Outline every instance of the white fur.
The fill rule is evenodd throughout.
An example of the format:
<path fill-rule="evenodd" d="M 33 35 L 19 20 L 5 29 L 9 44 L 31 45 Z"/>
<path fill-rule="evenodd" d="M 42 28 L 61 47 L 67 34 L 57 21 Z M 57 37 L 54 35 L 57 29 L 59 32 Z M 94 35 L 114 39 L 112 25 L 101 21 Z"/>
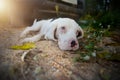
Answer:
<path fill-rule="evenodd" d="M 68 18 L 60 18 L 56 19 L 52 21 L 52 19 L 46 20 L 41 20 L 37 22 L 37 21 L 35 18 L 33 25 L 29 27 L 28 27 L 22 32 L 21 36 L 22 38 L 26 37 L 27 34 L 31 31 L 39 31 L 39 33 L 38 34 L 34 36 L 29 38 L 25 38 L 22 42 L 35 42 L 40 40 L 42 36 L 43 37 L 45 38 L 43 39 L 50 39 L 48 40 L 58 41 L 58 45 L 61 50 L 77 50 L 79 47 L 78 39 L 83 37 L 83 31 L 81 27 L 72 19 Z M 77 31 L 80 31 L 81 32 L 81 36 L 77 37 L 76 38 L 77 34 Z M 55 40 L 54 34 L 55 33 L 55 36 L 58 38 L 56 39 Z M 73 45 L 71 48 L 72 40 L 73 41 Z M 74 42 L 75 40 L 75 44 L 74 46 Z M 56 30 L 56 34 L 55 31 L 55 29 Z"/>

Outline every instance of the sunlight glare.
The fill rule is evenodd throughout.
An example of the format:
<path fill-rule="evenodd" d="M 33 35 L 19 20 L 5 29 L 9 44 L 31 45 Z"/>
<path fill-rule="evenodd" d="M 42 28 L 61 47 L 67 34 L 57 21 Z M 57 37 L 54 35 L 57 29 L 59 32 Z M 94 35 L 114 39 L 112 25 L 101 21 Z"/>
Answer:
<path fill-rule="evenodd" d="M 3 11 L 8 8 L 5 7 L 7 7 L 7 3 L 6 5 L 5 0 L 0 0 L 0 11 Z"/>

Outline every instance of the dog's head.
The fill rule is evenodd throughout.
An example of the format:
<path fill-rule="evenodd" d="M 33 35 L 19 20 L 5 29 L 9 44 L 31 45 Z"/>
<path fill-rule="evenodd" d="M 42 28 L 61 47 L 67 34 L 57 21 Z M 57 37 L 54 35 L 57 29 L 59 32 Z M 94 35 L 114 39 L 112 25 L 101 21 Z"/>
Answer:
<path fill-rule="evenodd" d="M 77 50 L 79 47 L 78 39 L 82 38 L 83 36 L 83 31 L 81 27 L 72 19 L 68 18 L 59 18 L 51 22 L 51 25 L 50 23 L 51 28 L 48 33 L 48 34 L 50 38 L 50 39 L 57 40 L 58 41 L 58 45 L 61 50 Z"/>

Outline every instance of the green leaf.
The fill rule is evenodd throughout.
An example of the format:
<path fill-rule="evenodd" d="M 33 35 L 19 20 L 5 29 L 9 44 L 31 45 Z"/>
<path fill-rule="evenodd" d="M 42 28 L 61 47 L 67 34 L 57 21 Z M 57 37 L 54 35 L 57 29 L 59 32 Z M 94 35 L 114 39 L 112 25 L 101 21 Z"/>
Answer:
<path fill-rule="evenodd" d="M 89 44 L 85 46 L 85 49 L 93 51 L 94 49 L 94 42 L 89 42 Z"/>

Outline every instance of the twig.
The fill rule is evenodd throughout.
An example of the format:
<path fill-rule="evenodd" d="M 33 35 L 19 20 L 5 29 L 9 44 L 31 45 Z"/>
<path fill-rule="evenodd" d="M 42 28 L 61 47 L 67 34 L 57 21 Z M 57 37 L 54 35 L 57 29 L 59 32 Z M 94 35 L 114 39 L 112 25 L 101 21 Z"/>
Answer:
<path fill-rule="evenodd" d="M 27 50 L 29 51 L 24 52 L 22 56 L 21 55 L 21 59 L 24 63 L 24 60 L 26 56 L 31 50 Z"/>

